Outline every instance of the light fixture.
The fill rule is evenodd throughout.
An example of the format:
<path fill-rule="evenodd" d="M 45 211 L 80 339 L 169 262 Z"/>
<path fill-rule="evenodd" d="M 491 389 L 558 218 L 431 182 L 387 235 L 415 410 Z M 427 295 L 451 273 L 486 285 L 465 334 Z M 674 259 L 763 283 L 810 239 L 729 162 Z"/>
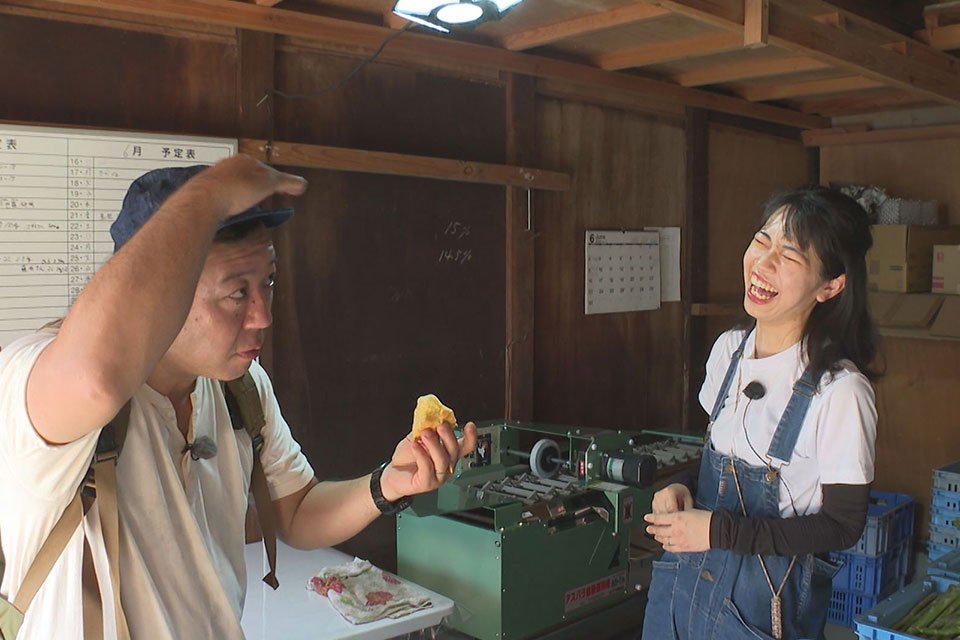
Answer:
<path fill-rule="evenodd" d="M 510 9 L 523 0 L 396 0 L 393 12 L 399 16 L 422 25 L 447 33 L 454 28 L 469 28 L 486 21 L 498 20 Z"/>

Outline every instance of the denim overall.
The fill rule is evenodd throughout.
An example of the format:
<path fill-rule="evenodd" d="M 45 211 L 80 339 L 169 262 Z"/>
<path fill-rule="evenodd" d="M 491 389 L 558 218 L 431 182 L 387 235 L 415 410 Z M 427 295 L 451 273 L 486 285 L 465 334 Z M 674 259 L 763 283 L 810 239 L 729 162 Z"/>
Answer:
<path fill-rule="evenodd" d="M 740 555 L 727 550 L 711 549 L 704 552 L 680 553 L 665 552 L 660 561 L 653 563 L 653 572 L 641 640 L 767 640 L 772 638 L 771 591 L 758 558 L 754 555 Z M 711 510 L 725 508 L 736 514 L 743 514 L 731 466 L 735 464 L 747 516 L 753 518 L 779 518 L 779 473 L 774 467 L 748 465 L 742 460 L 715 451 L 708 437 L 700 467 L 696 501 L 697 509 Z M 798 557 L 781 592 L 782 636 L 784 640 L 821 640 L 832 590 L 832 578 L 837 568 L 809 554 Z M 793 392 L 772 439 L 767 456 L 789 463 L 811 400 L 817 389 L 809 367 L 793 387 Z M 710 418 L 712 426 L 723 408 L 747 340 L 745 335 L 729 366 Z M 791 562 L 791 557 L 764 555 L 764 559 L 774 590 L 779 588 Z"/>

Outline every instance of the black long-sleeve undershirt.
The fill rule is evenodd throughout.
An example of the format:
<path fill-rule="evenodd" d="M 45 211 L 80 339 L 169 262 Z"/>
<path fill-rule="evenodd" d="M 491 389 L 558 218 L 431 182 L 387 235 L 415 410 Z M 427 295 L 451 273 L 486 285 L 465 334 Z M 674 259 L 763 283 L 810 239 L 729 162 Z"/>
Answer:
<path fill-rule="evenodd" d="M 710 548 L 729 550 L 739 554 L 771 554 L 789 556 L 810 553 L 819 554 L 851 547 L 858 541 L 864 528 L 869 500 L 870 485 L 831 484 L 822 486 L 822 508 L 817 514 L 783 518 L 754 518 L 726 509 L 718 509 L 713 512 L 710 529 Z M 687 475 L 678 479 L 695 493 L 696 476 Z"/>

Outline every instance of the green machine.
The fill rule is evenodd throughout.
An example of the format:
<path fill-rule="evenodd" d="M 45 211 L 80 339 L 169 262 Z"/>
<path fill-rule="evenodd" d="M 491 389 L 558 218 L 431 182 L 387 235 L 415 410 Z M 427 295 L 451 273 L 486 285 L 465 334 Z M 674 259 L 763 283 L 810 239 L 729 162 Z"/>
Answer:
<path fill-rule="evenodd" d="M 654 479 L 700 457 L 701 440 L 687 436 L 647 431 L 638 433 L 507 421 L 479 423 L 477 453 L 459 462 L 453 479 L 435 492 L 416 497 L 412 507 L 397 517 L 398 574 L 456 601 L 457 607 L 447 624 L 461 633 L 483 640 L 521 640 L 529 638 L 601 638 L 611 632 L 641 626 L 645 597 L 634 588 L 630 573 L 631 528 L 642 525 L 642 516 L 649 511 Z"/>

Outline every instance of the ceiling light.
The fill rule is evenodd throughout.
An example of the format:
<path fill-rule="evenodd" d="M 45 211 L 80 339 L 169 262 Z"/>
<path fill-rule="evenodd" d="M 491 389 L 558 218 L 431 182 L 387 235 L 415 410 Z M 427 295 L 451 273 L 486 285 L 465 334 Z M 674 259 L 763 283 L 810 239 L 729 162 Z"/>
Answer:
<path fill-rule="evenodd" d="M 499 20 L 504 14 L 523 0 L 396 0 L 393 12 L 399 16 L 423 25 L 446 32 L 453 28 L 469 28 L 488 21 Z"/>

